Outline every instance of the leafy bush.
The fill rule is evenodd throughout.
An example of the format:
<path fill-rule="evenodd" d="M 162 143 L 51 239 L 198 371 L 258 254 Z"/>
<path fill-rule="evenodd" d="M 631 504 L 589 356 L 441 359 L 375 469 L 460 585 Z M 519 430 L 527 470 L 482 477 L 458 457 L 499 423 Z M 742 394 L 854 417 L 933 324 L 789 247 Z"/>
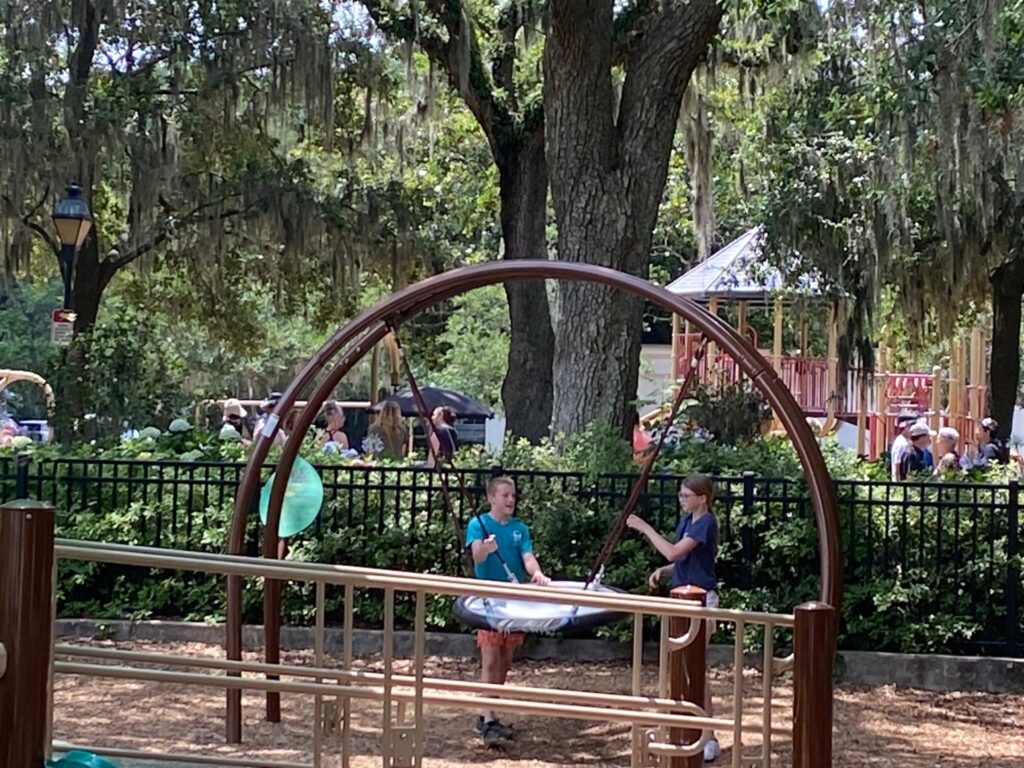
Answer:
<path fill-rule="evenodd" d="M 562 578 L 585 578 L 636 476 L 627 448 L 606 449 L 607 428 L 597 428 L 562 445 L 510 443 L 498 457 L 476 447 L 464 448 L 456 459 L 466 478 L 466 502 L 461 502 L 456 476 L 448 475 L 456 505 L 454 521 L 444 512 L 437 474 L 384 462 L 372 467 L 355 466 L 306 444 L 302 455 L 318 466 L 327 492 L 317 524 L 291 540 L 291 559 L 372 566 L 404 571 L 467 574 L 455 529 L 464 530 L 467 517 L 484 504 L 483 489 L 493 465 L 500 464 L 518 481 L 521 517 L 530 525 L 544 570 Z M 846 578 L 840 641 L 843 647 L 909 651 L 951 650 L 973 640 L 999 640 L 1006 625 L 1006 528 L 1009 487 L 1003 483 L 981 486 L 950 482 L 874 485 L 837 480 Z M 222 552 L 245 449 L 193 431 L 131 440 L 114 447 L 80 445 L 62 456 L 55 447 L 33 446 L 30 490 L 58 507 L 60 536 Z M 724 606 L 785 612 L 818 594 L 817 535 L 799 463 L 788 440 L 771 437 L 737 447 L 687 439 L 661 457 L 637 511 L 669 537 L 678 516 L 675 497 L 678 475 L 699 471 L 717 475 L 716 513 L 721 529 L 719 568 Z M 223 617 L 223 579 L 179 573 L 152 573 L 98 564 L 66 563 L 61 567 L 60 608 L 63 615 L 142 618 L 152 616 L 217 620 Z M 659 561 L 652 548 L 628 530 L 613 551 L 604 582 L 643 593 L 647 574 Z M 285 620 L 308 623 L 313 605 L 309 586 L 293 585 L 283 591 Z M 827 440 L 822 449 L 835 476 L 881 472 L 876 464 L 856 464 Z M 356 620 L 363 626 L 379 626 L 383 609 L 380 592 L 359 589 Z M 450 601 L 440 597 L 427 605 L 430 626 L 451 628 Z M 0 454 L 0 496 L 13 493 L 9 451 Z M 260 594 L 256 588 L 246 592 L 246 620 L 260 621 Z M 329 621 L 341 621 L 341 590 L 328 590 Z M 246 553 L 258 554 L 258 527 L 252 518 L 246 536 Z M 414 606 L 406 599 L 395 606 L 398 624 L 412 621 Z M 624 638 L 632 630 L 629 623 L 600 630 L 603 635 Z M 743 641 L 755 647 L 761 638 L 749 628 Z M 1005 470 L 989 470 L 985 478 L 1005 481 Z"/>
<path fill-rule="evenodd" d="M 772 411 L 762 395 L 746 378 L 740 381 L 720 386 L 702 384 L 694 390 L 692 397 L 695 402 L 685 409 L 685 416 L 693 428 L 713 436 L 717 442 L 727 445 L 740 445 L 749 443 L 759 436 L 763 426 L 772 416 Z"/>

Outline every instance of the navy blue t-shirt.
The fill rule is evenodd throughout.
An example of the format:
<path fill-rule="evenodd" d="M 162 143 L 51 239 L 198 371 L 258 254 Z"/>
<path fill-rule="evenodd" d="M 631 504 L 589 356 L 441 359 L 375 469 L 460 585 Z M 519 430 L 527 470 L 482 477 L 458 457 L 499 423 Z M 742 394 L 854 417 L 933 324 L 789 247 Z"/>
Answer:
<path fill-rule="evenodd" d="M 671 583 L 672 587 L 691 585 L 699 587 L 707 591 L 717 591 L 717 582 L 715 568 L 715 561 L 718 543 L 718 530 L 717 521 L 713 514 L 706 513 L 694 522 L 692 514 L 688 514 L 680 520 L 676 530 L 676 543 L 688 536 L 698 542 L 697 546 L 681 559 L 674 563 Z"/>

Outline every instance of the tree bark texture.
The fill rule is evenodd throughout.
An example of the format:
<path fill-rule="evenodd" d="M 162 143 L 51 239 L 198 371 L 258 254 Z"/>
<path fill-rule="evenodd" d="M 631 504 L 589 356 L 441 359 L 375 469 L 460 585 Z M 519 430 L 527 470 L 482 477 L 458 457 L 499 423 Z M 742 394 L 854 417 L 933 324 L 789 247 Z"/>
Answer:
<path fill-rule="evenodd" d="M 992 290 L 993 320 L 989 377 L 989 386 L 991 409 L 990 413 L 999 425 L 999 437 L 1007 437 L 1010 433 L 1020 375 L 1020 340 L 1022 313 L 1022 300 L 1024 296 L 1024 259 L 1009 259 L 991 272 L 990 279 Z"/>
<path fill-rule="evenodd" d="M 507 419 L 507 428 L 512 435 L 536 442 L 549 433 L 552 409 L 552 367 L 554 348 L 554 334 L 544 281 L 516 282 L 505 283 L 511 326 L 507 373 L 502 386 L 502 397 Z M 542 123 L 510 146 L 500 146 L 496 154 L 500 180 L 501 222 L 505 259 L 543 259 L 547 257 L 546 238 L 547 169 L 544 151 L 544 130 Z"/>
<path fill-rule="evenodd" d="M 669 157 L 683 95 L 694 68 L 717 29 L 721 11 L 712 0 L 661 3 L 633 27 L 622 54 L 625 78 L 616 115 L 612 79 L 613 53 L 621 48 L 613 38 L 613 2 L 597 3 L 580 0 L 553 0 L 550 6 L 550 27 L 544 51 L 544 88 L 547 152 L 558 232 L 558 256 L 563 260 L 600 264 L 646 278 L 649 266 L 651 237 L 666 178 Z M 554 367 L 554 432 L 575 433 L 592 421 L 606 419 L 628 433 L 637 388 L 643 305 L 639 300 L 593 285 L 560 285 L 560 319 L 556 332 Z"/>

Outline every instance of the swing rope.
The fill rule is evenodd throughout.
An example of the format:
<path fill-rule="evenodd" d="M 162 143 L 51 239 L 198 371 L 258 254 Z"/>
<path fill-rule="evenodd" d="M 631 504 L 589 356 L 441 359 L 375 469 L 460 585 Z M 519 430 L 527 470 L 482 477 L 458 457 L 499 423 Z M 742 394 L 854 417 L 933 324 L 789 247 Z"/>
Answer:
<path fill-rule="evenodd" d="M 446 474 L 442 469 L 443 457 L 439 456 L 432 439 L 435 434 L 432 422 L 424 399 L 403 349 L 396 325 L 389 320 L 386 325 L 392 333 L 399 358 L 417 409 L 424 433 L 428 455 L 433 458 L 434 467 L 440 482 L 444 507 L 457 537 L 457 549 L 465 551 L 467 560 L 473 565 L 471 550 L 464 547 L 464 539 L 462 529 L 455 514 Z M 481 529 L 483 541 L 489 535 L 479 510 L 474 508 L 466 488 L 463 474 L 449 458 L 447 465 L 455 474 L 460 490 L 460 498 L 465 508 L 474 509 L 473 513 Z M 497 557 L 510 583 L 520 583 L 501 554 L 497 550 L 492 554 Z"/>
<path fill-rule="evenodd" d="M 645 489 L 655 461 L 663 445 L 669 429 L 674 423 L 683 402 L 695 377 L 700 361 L 704 354 L 708 339 L 706 335 L 702 335 L 699 345 L 691 361 L 690 367 L 676 395 L 671 411 L 654 447 L 642 465 L 641 472 L 632 485 L 627 501 L 616 519 L 589 572 L 584 587 L 584 591 L 595 581 L 600 582 L 607 561 L 625 529 L 626 520 L 633 512 L 639 501 L 641 495 Z"/>

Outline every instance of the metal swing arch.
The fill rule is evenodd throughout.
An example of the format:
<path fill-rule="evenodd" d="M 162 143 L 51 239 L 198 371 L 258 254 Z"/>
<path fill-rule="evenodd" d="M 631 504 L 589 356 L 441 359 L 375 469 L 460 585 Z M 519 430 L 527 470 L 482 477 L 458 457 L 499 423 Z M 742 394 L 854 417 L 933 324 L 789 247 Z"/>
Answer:
<path fill-rule="evenodd" d="M 268 421 L 267 428 L 257 436 L 236 495 L 228 541 L 228 554 L 243 553 L 245 527 L 278 422 L 319 373 L 323 375 L 283 447 L 271 491 L 262 548 L 264 557 L 277 560 L 278 542 L 277 530 L 287 480 L 303 439 L 320 408 L 349 370 L 394 328 L 430 306 L 473 289 L 512 280 L 537 279 L 559 279 L 602 284 L 629 292 L 680 316 L 698 328 L 730 356 L 765 397 L 790 436 L 803 468 L 818 533 L 820 601 L 838 609 L 842 598 L 842 566 L 837 505 L 831 480 L 816 440 L 797 403 L 769 363 L 736 330 L 689 299 L 679 297 L 643 279 L 605 267 L 568 262 L 527 260 L 490 262 L 449 271 L 404 288 L 367 309 L 345 324 L 314 354 L 286 389 Z M 280 582 L 267 580 L 264 587 L 264 623 L 267 663 L 279 663 Z M 241 578 L 228 576 L 226 658 L 238 661 L 242 652 Z M 233 743 L 241 743 L 241 691 L 227 691 L 227 739 Z M 267 720 L 280 721 L 279 694 L 267 693 Z"/>

